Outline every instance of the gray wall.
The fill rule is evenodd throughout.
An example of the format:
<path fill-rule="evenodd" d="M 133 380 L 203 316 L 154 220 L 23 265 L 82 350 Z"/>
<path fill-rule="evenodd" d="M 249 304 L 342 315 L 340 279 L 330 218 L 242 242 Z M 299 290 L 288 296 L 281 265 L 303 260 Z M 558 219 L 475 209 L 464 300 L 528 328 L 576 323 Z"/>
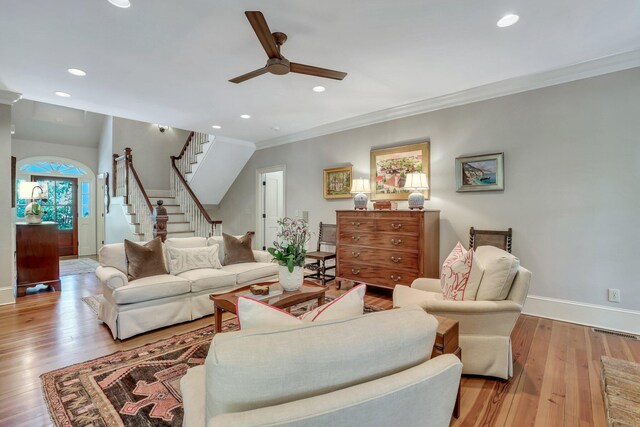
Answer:
<path fill-rule="evenodd" d="M 529 294 L 636 310 L 640 310 L 640 287 L 635 272 L 635 249 L 640 237 L 640 201 L 637 188 L 640 179 L 640 68 L 625 71 L 391 121 L 286 145 L 257 151 L 244 168 L 214 214 L 215 218 L 223 219 L 225 232 L 234 234 L 256 228 L 256 169 L 286 164 L 286 212 L 291 217 L 298 210 L 308 210 L 313 228 L 320 221 L 335 222 L 335 209 L 352 209 L 352 200 L 329 201 L 322 198 L 322 169 L 353 162 L 355 176 L 368 176 L 370 149 L 379 147 L 431 139 L 431 200 L 426 202 L 427 209 L 441 209 L 441 261 L 459 239 L 466 247 L 470 225 L 482 229 L 514 229 L 513 251 L 534 274 Z M 459 155 L 505 152 L 505 192 L 455 193 L 454 159 Z M 621 288 L 622 302 L 618 304 L 607 302 L 607 287 Z"/>
<path fill-rule="evenodd" d="M 170 186 L 170 156 L 179 154 L 189 134 L 187 131 L 173 128 L 168 129 L 163 133 L 159 132 L 157 125 L 115 117 L 113 121 L 113 153 L 123 153 L 126 147 L 132 148 L 134 166 L 146 190 L 168 190 Z"/>
<path fill-rule="evenodd" d="M 52 156 L 65 158 L 81 162 L 91 168 L 94 173 L 97 173 L 98 163 L 98 149 L 94 147 L 74 146 L 54 143 L 17 139 L 12 139 L 12 155 L 19 160 L 30 157 L 41 156 Z"/>
<path fill-rule="evenodd" d="M 111 176 L 112 172 L 112 156 L 114 152 L 113 149 L 113 116 L 106 116 L 104 121 L 102 130 L 99 141 L 98 152 L 98 169 L 97 174 L 108 172 Z"/>
<path fill-rule="evenodd" d="M 0 290 L 0 304 L 13 302 L 13 270 L 14 266 L 13 259 L 13 245 L 14 240 L 13 228 L 13 215 L 11 205 L 11 188 L 13 184 L 11 180 L 11 135 L 10 131 L 11 117 L 11 106 L 0 104 L 0 161 L 2 166 L 0 168 Z"/>

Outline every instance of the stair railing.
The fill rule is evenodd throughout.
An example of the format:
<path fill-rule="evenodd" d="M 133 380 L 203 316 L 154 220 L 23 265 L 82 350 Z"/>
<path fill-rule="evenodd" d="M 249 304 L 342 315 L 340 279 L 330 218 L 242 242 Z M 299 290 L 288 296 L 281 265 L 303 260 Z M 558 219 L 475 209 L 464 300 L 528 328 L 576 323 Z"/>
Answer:
<path fill-rule="evenodd" d="M 175 197 L 185 214 L 186 219 L 191 225 L 197 236 L 208 237 L 221 234 L 222 230 L 222 221 L 218 220 L 212 220 L 208 213 L 192 190 L 185 177 L 187 173 L 191 172 L 191 168 L 193 164 L 197 163 L 197 155 L 201 153 L 201 147 L 208 139 L 208 134 L 191 132 L 180 153 L 179 156 L 171 156 L 171 168 L 170 181 L 172 197 Z"/>
<path fill-rule="evenodd" d="M 126 204 L 131 206 L 135 216 L 136 232 L 143 235 L 145 240 L 149 240 L 152 236 L 153 224 L 154 222 L 152 218 L 153 208 L 151 203 L 133 164 L 133 157 L 131 148 L 126 147 L 123 155 L 113 154 L 113 195 L 116 197 L 123 197 Z"/>

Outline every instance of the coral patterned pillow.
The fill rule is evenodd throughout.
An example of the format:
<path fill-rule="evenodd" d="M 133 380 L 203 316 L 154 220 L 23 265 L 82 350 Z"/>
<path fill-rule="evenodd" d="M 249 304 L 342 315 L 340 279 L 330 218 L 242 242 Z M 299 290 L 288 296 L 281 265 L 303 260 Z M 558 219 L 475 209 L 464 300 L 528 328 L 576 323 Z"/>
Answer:
<path fill-rule="evenodd" d="M 475 256 L 473 249 L 466 251 L 462 245 L 458 242 L 443 264 L 441 276 L 441 286 L 444 299 L 457 301 L 466 300 L 475 300 L 476 296 L 483 273 L 483 270 Z"/>

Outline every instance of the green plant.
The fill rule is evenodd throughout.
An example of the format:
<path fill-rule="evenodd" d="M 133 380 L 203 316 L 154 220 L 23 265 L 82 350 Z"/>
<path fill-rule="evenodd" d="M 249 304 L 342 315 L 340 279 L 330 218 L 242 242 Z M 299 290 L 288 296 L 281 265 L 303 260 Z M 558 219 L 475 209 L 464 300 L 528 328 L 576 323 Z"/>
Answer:
<path fill-rule="evenodd" d="M 29 205 L 27 210 L 25 211 L 25 215 L 30 215 L 37 216 L 41 214 L 42 210 L 41 206 L 37 203 L 34 202 Z"/>
<path fill-rule="evenodd" d="M 289 272 L 293 272 L 295 266 L 304 267 L 306 252 L 305 246 L 310 238 L 309 228 L 307 222 L 303 220 L 286 217 L 276 221 L 281 228 L 277 235 L 278 240 L 273 242 L 274 247 L 270 247 L 267 249 L 280 266 L 287 266 Z"/>

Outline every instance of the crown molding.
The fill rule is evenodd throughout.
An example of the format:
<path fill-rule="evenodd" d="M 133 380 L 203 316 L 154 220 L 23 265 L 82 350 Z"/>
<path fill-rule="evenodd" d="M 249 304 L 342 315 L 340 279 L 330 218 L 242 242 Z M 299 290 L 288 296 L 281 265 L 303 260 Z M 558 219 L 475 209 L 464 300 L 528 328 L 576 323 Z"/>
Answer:
<path fill-rule="evenodd" d="M 415 102 L 370 113 L 330 123 L 292 134 L 257 142 L 255 146 L 258 150 L 291 143 L 360 127 L 462 105 L 546 87 L 620 71 L 640 66 L 640 49 L 629 51 L 575 64 L 561 68 L 509 79 L 472 88 L 454 93 Z"/>
<path fill-rule="evenodd" d="M 18 100 L 22 98 L 22 94 L 6 90 L 1 90 L 0 88 L 0 104 L 11 105 L 18 101 Z"/>

